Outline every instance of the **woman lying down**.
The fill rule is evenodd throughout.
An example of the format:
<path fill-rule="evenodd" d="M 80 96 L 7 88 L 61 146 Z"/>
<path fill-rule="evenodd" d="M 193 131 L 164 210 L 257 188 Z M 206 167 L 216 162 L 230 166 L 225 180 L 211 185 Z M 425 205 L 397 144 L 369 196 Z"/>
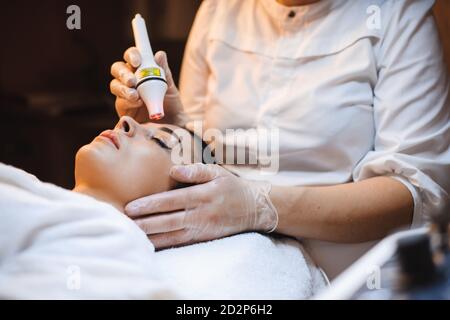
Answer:
<path fill-rule="evenodd" d="M 129 117 L 123 117 L 115 128 L 104 132 L 78 151 L 76 158 L 75 188 L 71 191 L 43 182 L 21 170 L 0 163 L 0 298 L 54 298 L 58 299 L 91 298 L 121 299 L 126 298 L 151 299 L 158 298 L 217 299 L 298 299 L 310 297 L 326 283 L 320 273 L 307 257 L 298 242 L 290 239 L 275 239 L 255 233 L 247 233 L 209 242 L 155 252 L 152 242 L 159 239 L 148 239 L 135 222 L 123 214 L 125 204 L 143 196 L 179 188 L 169 176 L 169 170 L 173 166 L 171 151 L 180 141 L 173 131 L 179 127 L 156 124 L 139 124 Z M 193 143 L 199 138 L 190 135 Z"/>

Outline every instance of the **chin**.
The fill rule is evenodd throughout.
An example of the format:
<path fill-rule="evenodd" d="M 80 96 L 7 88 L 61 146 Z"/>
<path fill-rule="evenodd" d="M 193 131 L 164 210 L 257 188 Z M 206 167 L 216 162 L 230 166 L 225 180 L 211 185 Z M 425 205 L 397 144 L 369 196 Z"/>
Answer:
<path fill-rule="evenodd" d="M 91 144 L 89 144 L 80 148 L 76 154 L 75 161 L 75 165 L 77 166 L 81 165 L 85 163 L 94 162 L 98 162 L 101 157 L 101 151 L 97 148 Z"/>
<path fill-rule="evenodd" d="M 113 159 L 112 155 L 96 145 L 91 143 L 80 148 L 77 153 L 75 159 L 75 176 L 76 184 L 102 185 L 108 177 L 113 177 L 114 171 L 112 164 Z"/>

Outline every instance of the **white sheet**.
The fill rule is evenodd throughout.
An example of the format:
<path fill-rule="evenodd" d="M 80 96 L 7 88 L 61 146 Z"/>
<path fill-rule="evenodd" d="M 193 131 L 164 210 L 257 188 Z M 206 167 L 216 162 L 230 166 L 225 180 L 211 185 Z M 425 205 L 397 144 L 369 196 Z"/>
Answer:
<path fill-rule="evenodd" d="M 292 240 L 276 240 L 257 234 L 240 235 L 206 243 L 154 253 L 154 248 L 145 235 L 132 221 L 108 204 L 40 181 L 22 170 L 0 164 L 0 298 L 77 299 L 114 299 L 221 298 L 226 299 L 275 298 L 307 298 L 325 283 L 316 270 L 305 258 L 298 243 Z"/>

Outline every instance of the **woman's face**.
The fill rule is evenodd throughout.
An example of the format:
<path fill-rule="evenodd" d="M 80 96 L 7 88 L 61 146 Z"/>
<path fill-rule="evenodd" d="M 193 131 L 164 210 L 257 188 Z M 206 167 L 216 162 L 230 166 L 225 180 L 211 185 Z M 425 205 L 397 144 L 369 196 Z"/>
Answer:
<path fill-rule="evenodd" d="M 179 139 L 172 131 L 184 130 L 176 126 L 150 123 L 140 124 L 129 117 L 122 117 L 114 129 L 104 131 L 89 144 L 81 148 L 76 155 L 75 172 L 76 187 L 82 186 L 101 191 L 106 196 L 125 204 L 138 198 L 151 194 L 170 190 L 176 185 L 169 175 L 169 171 L 173 164 L 171 160 L 171 149 L 179 145 Z"/>

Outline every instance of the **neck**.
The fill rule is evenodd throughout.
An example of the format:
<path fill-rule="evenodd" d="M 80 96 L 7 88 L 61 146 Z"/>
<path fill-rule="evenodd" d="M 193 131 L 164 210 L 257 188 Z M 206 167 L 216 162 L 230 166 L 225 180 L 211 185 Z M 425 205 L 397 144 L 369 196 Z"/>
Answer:
<path fill-rule="evenodd" d="M 74 189 L 72 191 L 86 195 L 90 196 L 100 201 L 108 203 L 114 207 L 119 211 L 123 213 L 124 213 L 124 211 L 125 203 L 123 203 L 117 199 L 107 194 L 106 194 L 100 190 L 84 185 L 76 185 Z"/>
<path fill-rule="evenodd" d="M 297 6 L 308 5 L 319 1 L 321 0 L 275 0 L 279 3 L 286 6 Z"/>

